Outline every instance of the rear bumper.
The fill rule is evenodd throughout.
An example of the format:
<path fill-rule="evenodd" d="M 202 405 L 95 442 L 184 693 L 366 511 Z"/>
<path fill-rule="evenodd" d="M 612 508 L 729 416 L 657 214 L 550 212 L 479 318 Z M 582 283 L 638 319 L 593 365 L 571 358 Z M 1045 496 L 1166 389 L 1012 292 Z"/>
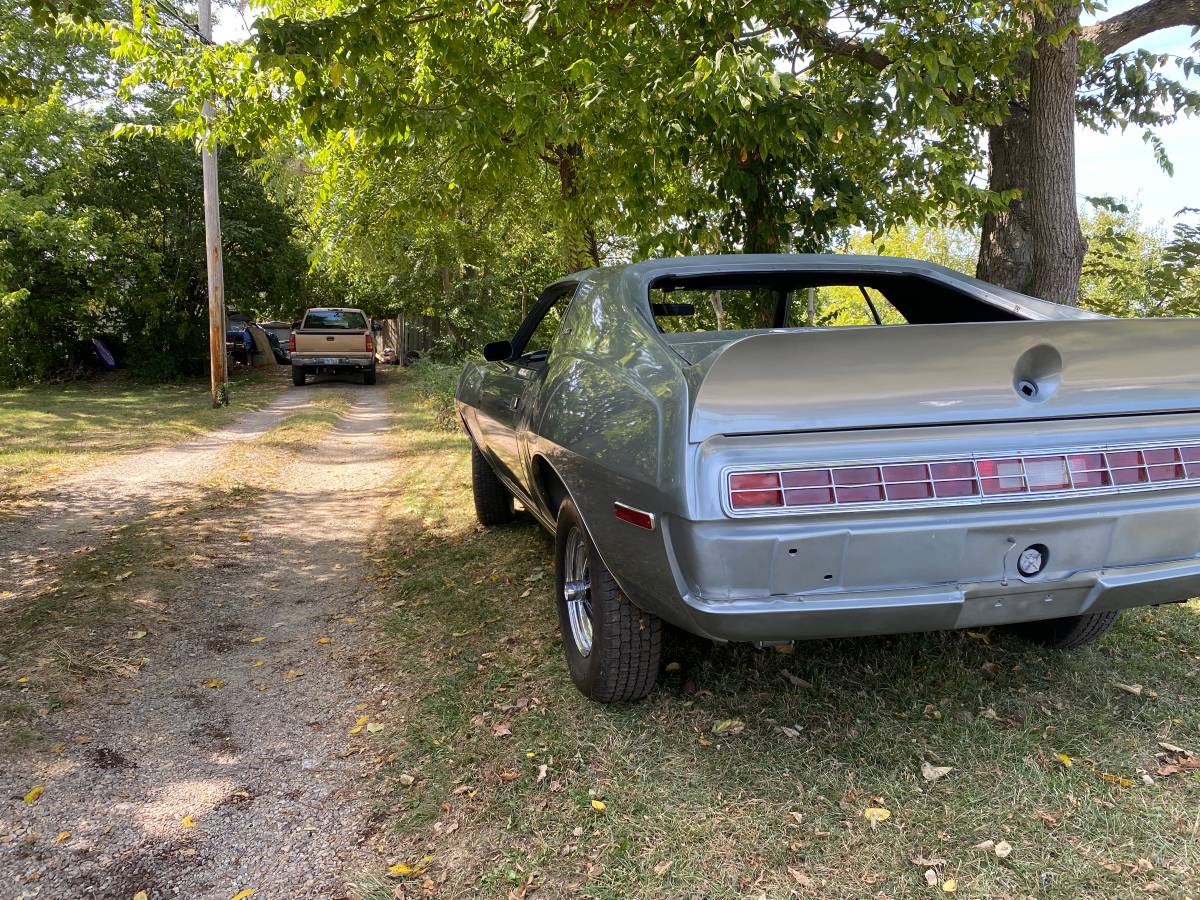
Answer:
<path fill-rule="evenodd" d="M 676 603 L 662 613 L 683 627 L 717 640 L 777 641 L 980 627 L 1162 604 L 1200 596 L 1200 489 L 1184 489 L 1168 493 L 1032 504 L 1019 508 L 984 507 L 807 518 L 694 522 L 673 518 L 664 519 L 661 540 L 678 589 Z M 1021 551 L 1036 544 L 1048 549 L 1044 571 L 1025 577 L 1017 566 Z"/>
<path fill-rule="evenodd" d="M 305 357 L 292 354 L 290 362 L 295 367 L 329 370 L 344 369 L 369 369 L 375 366 L 374 356 L 350 356 L 342 355 Z"/>
<path fill-rule="evenodd" d="M 844 592 L 832 597 L 772 597 L 764 600 L 716 602 L 693 598 L 686 601 L 698 631 L 713 639 L 735 641 L 773 641 L 843 637 L 983 627 L 1177 602 L 1200 595 L 1200 560 L 1187 560 L 1088 573 L 1039 586 L 987 583 L 950 587 L 872 592 Z"/>

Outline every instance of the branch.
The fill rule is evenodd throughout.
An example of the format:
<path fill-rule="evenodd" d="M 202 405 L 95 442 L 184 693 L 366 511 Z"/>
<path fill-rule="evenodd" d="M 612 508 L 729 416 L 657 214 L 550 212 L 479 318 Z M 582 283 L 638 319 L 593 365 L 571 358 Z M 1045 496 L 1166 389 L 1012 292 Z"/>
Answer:
<path fill-rule="evenodd" d="M 1161 29 L 1183 25 L 1200 26 L 1200 0 L 1148 0 L 1140 5 L 1102 21 L 1080 29 L 1080 37 L 1096 46 L 1102 56 L 1112 54 L 1131 42 Z"/>
<path fill-rule="evenodd" d="M 886 54 L 868 47 L 857 39 L 844 37 L 826 29 L 806 26 L 794 25 L 792 30 L 797 39 L 805 46 L 811 49 L 823 51 L 830 55 L 849 57 L 880 71 L 888 67 L 892 61 Z M 1192 1 L 1200 4 L 1200 0 Z"/>

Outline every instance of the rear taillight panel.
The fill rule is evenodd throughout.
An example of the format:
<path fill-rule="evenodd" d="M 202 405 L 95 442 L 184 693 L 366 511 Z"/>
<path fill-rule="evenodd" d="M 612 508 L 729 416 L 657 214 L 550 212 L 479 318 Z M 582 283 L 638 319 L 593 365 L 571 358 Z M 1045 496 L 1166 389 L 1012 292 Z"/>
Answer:
<path fill-rule="evenodd" d="M 838 509 L 890 508 L 981 503 L 1090 495 L 1193 485 L 1200 486 L 1200 444 L 1177 444 L 1165 446 L 1113 447 L 935 459 L 893 460 L 868 463 L 813 465 L 792 468 L 726 472 L 724 494 L 727 512 L 734 516 L 826 512 Z"/>

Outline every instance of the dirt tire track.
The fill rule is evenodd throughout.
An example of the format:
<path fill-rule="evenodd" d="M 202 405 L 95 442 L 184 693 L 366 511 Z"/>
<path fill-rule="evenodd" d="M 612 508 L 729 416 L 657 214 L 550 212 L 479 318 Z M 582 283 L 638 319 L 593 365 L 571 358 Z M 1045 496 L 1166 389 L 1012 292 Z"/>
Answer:
<path fill-rule="evenodd" d="M 383 387 L 354 388 L 354 404 L 327 435 L 285 468 L 272 492 L 257 500 L 249 542 L 228 534 L 205 552 L 219 558 L 221 566 L 198 565 L 169 603 L 175 627 L 145 640 L 148 662 L 137 676 L 97 689 L 95 701 L 50 714 L 46 724 L 61 734 L 65 750 L 7 760 L 0 773 L 0 896 L 126 900 L 142 889 L 152 898 L 177 897 L 226 899 L 249 887 L 257 898 L 331 898 L 347 896 L 346 880 L 371 862 L 369 806 L 357 787 L 371 754 L 369 733 L 347 737 L 360 711 L 386 723 L 386 701 L 372 694 L 362 663 L 371 639 L 358 607 L 375 602 L 364 583 L 371 565 L 366 556 L 384 501 L 377 488 L 389 480 L 395 466 L 384 437 L 392 419 Z M 202 442 L 162 453 L 155 476 L 144 470 L 121 476 L 119 463 L 77 480 L 77 487 L 113 509 L 129 513 L 161 493 L 167 472 L 185 492 L 216 462 L 211 458 L 223 444 L 252 437 L 306 403 L 313 388 L 291 390 L 273 406 Z M 91 514 L 82 511 L 67 525 L 45 523 L 38 539 L 69 549 Z M 46 791 L 33 806 L 20 799 L 34 783 Z M 364 754 L 345 754 L 348 743 L 364 748 Z M 54 838 L 63 830 L 72 834 L 59 845 Z M 182 827 L 184 816 L 193 816 L 195 827 Z M 211 678 L 225 685 L 205 688 Z"/>

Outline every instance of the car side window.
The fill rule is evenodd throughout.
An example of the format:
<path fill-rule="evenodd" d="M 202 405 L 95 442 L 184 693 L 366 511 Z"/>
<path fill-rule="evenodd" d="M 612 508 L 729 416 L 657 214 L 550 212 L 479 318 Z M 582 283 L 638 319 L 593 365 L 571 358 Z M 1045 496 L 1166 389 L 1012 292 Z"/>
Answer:
<path fill-rule="evenodd" d="M 513 342 L 514 348 L 517 354 L 516 361 L 526 364 L 540 364 L 548 358 L 566 311 L 574 294 L 575 286 L 571 285 L 564 292 L 539 299 L 518 330 Z"/>

